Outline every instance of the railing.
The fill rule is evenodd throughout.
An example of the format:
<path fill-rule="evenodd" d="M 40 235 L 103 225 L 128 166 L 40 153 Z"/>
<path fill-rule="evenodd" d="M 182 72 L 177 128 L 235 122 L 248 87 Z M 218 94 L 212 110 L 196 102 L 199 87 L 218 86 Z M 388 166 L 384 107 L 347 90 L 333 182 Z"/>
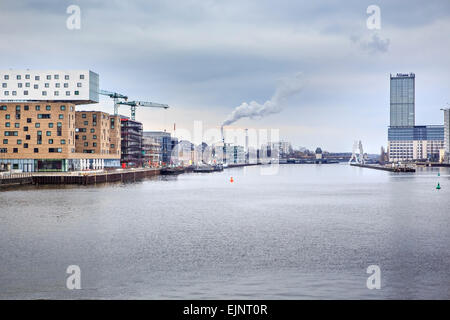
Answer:
<path fill-rule="evenodd" d="M 0 172 L 0 179 L 14 179 L 25 178 L 32 177 L 32 173 L 14 173 L 4 172 Z"/>

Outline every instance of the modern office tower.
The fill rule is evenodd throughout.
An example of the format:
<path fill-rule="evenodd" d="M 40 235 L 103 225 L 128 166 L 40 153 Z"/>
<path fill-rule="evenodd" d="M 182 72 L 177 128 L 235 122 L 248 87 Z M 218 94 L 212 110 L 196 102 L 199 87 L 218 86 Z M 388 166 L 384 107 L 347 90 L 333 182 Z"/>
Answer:
<path fill-rule="evenodd" d="M 398 73 L 394 76 L 390 74 L 390 127 L 411 127 L 415 125 L 415 73 L 404 74 Z"/>
<path fill-rule="evenodd" d="M 388 139 L 389 161 L 393 162 L 402 161 L 427 160 L 434 161 L 439 161 L 440 155 L 440 150 L 444 148 L 444 126 L 436 125 L 430 125 L 426 126 L 403 127 L 390 127 L 388 130 Z"/>
<path fill-rule="evenodd" d="M 446 162 L 450 162 L 450 110 L 448 107 L 447 109 L 443 109 L 444 113 L 444 147 L 445 153 L 444 157 Z"/>
<path fill-rule="evenodd" d="M 172 143 L 172 141 L 171 134 L 167 132 L 161 131 L 146 131 L 143 133 L 144 137 L 154 138 L 159 145 L 160 145 L 160 150 L 159 155 L 160 165 L 167 165 L 171 163 Z"/>
<path fill-rule="evenodd" d="M 0 92 L 0 100 L 5 102 L 26 101 L 48 101 L 69 102 L 75 104 L 87 104 L 99 102 L 99 77 L 97 73 L 87 70 L 0 70 L 0 81 L 1 85 Z"/>
<path fill-rule="evenodd" d="M 136 121 L 124 116 L 121 116 L 121 162 L 128 167 L 141 167 L 143 164 L 143 152 L 142 148 L 143 130 L 143 126 L 141 122 Z"/>

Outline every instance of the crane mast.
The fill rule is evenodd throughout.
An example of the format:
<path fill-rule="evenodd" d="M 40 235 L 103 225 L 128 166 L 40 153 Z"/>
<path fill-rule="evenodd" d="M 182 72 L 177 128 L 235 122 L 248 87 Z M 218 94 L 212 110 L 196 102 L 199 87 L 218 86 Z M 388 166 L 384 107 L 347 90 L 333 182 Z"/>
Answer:
<path fill-rule="evenodd" d="M 119 93 L 103 90 L 99 90 L 99 92 L 97 92 L 101 95 L 104 95 L 109 97 L 113 99 L 114 103 L 114 115 L 118 115 L 119 99 L 123 99 L 126 101 L 128 100 L 128 96 Z"/>

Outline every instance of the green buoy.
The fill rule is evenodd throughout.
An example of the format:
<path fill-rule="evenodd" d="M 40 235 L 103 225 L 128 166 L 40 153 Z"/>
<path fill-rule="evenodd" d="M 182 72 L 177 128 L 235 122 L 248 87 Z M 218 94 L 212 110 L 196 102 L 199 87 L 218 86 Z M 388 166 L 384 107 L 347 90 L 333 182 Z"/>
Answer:
<path fill-rule="evenodd" d="M 438 176 L 440 176 L 440 172 L 438 172 Z"/>
<path fill-rule="evenodd" d="M 441 189 L 439 182 L 438 183 L 436 189 L 439 189 L 437 190 Z"/>

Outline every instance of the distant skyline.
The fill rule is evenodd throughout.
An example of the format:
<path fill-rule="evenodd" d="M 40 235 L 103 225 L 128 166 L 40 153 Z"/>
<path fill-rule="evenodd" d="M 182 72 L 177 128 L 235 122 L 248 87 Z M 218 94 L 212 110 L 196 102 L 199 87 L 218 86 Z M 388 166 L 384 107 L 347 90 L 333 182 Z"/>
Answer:
<path fill-rule="evenodd" d="M 416 76 L 416 125 L 443 124 L 442 108 L 450 99 L 450 40 L 450 1 L 420 1 L 320 1 L 225 1 L 205 0 L 117 1 L 95 0 L 49 1 L 6 1 L 0 2 L 1 69 L 89 69 L 99 74 L 101 89 L 127 94 L 132 100 L 145 100 L 168 104 L 172 107 L 167 111 L 156 109 L 137 109 L 137 120 L 143 122 L 145 130 L 173 130 L 173 124 L 192 131 L 194 120 L 202 120 L 205 128 L 219 127 L 236 107 L 252 101 L 263 104 L 271 98 L 280 81 L 301 72 L 305 81 L 302 91 L 288 98 L 280 112 L 257 119 L 240 119 L 231 125 L 235 128 L 279 128 L 281 139 L 291 142 L 295 148 L 302 146 L 312 150 L 318 147 L 331 152 L 350 152 L 354 140 L 362 140 L 367 153 L 377 153 L 387 145 L 387 127 L 389 123 L 389 74 L 414 72 Z M 67 6 L 75 4 L 81 8 L 81 30 L 70 30 L 66 28 Z M 381 30 L 369 30 L 366 25 L 368 5 L 379 5 L 381 12 Z M 78 110 L 100 110 L 113 113 L 113 102 L 104 96 L 100 105 L 82 106 Z M 129 108 L 120 107 L 121 114 L 129 115 Z"/>

